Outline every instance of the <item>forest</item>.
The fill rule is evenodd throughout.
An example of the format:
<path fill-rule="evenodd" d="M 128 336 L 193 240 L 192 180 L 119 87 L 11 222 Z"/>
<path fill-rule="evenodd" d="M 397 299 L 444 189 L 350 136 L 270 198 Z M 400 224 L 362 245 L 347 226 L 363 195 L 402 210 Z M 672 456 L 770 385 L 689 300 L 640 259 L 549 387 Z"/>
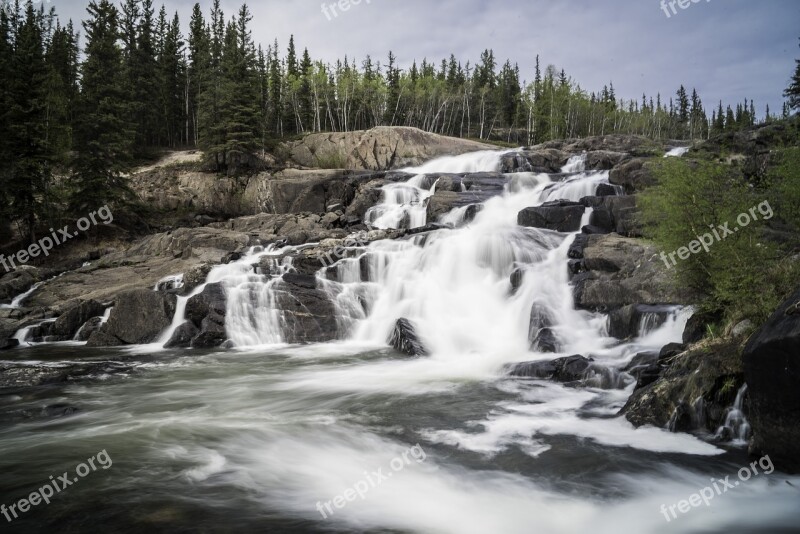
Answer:
<path fill-rule="evenodd" d="M 475 64 L 451 56 L 438 62 L 425 59 L 401 69 L 396 55 L 390 51 L 385 60 L 344 58 L 332 64 L 313 59 L 308 49 L 300 50 L 292 37 L 284 49 L 276 40 L 265 47 L 253 41 L 251 12 L 245 3 L 235 14 L 226 15 L 216 0 L 207 14 L 197 3 L 189 16 L 188 35 L 183 35 L 180 13 L 168 14 L 163 5 L 158 11 L 151 0 L 125 0 L 118 6 L 108 0 L 90 1 L 84 22 L 61 21 L 53 7 L 47 11 L 42 3 L 3 0 L 0 10 L 0 69 L 4 82 L 0 90 L 0 126 L 7 134 L 0 137 L 0 207 L 1 233 L 8 233 L 12 223 L 33 242 L 38 228 L 56 225 L 61 220 L 107 204 L 124 203 L 129 197 L 124 174 L 133 165 L 168 149 L 197 148 L 204 152 L 210 171 L 246 170 L 256 154 L 275 147 L 279 141 L 308 133 L 362 130 L 381 125 L 409 126 L 440 134 L 495 142 L 509 146 L 531 145 L 562 138 L 574 138 L 615 133 L 644 135 L 656 139 L 693 140 L 740 128 L 790 115 L 788 104 L 776 116 L 768 108 L 759 116 L 754 101 L 706 106 L 697 92 L 681 85 L 674 95 L 642 95 L 641 101 L 617 98 L 613 82 L 596 91 L 588 91 L 555 65 L 543 67 L 538 56 L 529 59 L 536 69 L 533 81 L 521 80 L 519 65 L 508 60 L 500 64 L 493 51 L 487 48 Z"/>

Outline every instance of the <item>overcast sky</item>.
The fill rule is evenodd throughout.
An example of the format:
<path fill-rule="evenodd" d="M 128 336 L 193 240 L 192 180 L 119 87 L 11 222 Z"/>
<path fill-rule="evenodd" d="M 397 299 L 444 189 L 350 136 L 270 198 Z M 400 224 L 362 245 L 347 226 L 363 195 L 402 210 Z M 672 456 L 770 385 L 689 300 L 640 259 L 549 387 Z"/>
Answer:
<path fill-rule="evenodd" d="M 313 58 L 330 61 L 347 56 L 362 59 L 367 53 L 383 63 L 389 50 L 393 51 L 403 67 L 425 57 L 437 62 L 453 53 L 461 60 L 475 62 L 484 48 L 493 48 L 500 64 L 507 58 L 519 64 L 523 78 L 532 80 L 535 55 L 540 54 L 543 66 L 551 63 L 563 69 L 588 91 L 596 91 L 612 80 L 619 97 L 640 99 L 644 91 L 650 96 L 660 91 L 666 102 L 681 83 L 697 89 L 709 111 L 720 100 L 734 103 L 752 97 L 761 116 L 767 103 L 773 111 L 780 111 L 783 93 L 800 53 L 800 0 L 700 0 L 684 9 L 675 4 L 676 13 L 667 17 L 659 0 L 368 0 L 362 0 L 345 12 L 327 7 L 328 15 L 323 13 L 321 0 L 261 0 L 248 3 L 254 15 L 253 30 L 255 41 L 266 46 L 276 38 L 284 50 L 292 33 L 299 48 L 308 47 Z M 86 0 L 47 0 L 63 18 L 84 19 Z M 169 13 L 178 11 L 185 26 L 195 0 L 164 0 Z M 240 0 L 222 0 L 226 17 L 233 15 L 241 4 Z M 200 1 L 206 15 L 210 9 L 210 0 Z M 333 5 L 335 0 L 325 0 L 324 5 Z"/>

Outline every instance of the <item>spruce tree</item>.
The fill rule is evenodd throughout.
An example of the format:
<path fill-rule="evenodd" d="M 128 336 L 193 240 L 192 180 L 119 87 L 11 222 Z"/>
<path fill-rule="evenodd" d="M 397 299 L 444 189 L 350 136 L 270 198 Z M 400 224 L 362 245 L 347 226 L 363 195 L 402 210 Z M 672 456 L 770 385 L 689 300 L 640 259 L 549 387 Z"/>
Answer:
<path fill-rule="evenodd" d="M 796 68 L 794 74 L 791 79 L 790 84 L 784 92 L 784 97 L 788 98 L 788 108 L 796 111 L 800 110 L 800 58 L 796 62 Z"/>
<path fill-rule="evenodd" d="M 90 18 L 83 23 L 86 35 L 85 60 L 81 68 L 82 80 L 82 90 L 75 127 L 75 157 L 71 179 L 72 189 L 69 205 L 74 215 L 84 214 L 109 203 L 116 203 L 128 197 L 129 191 L 122 175 L 126 165 L 130 160 L 134 129 L 127 121 L 128 109 L 124 99 L 125 95 L 122 62 L 122 52 L 117 42 L 119 34 L 118 10 L 109 0 L 92 0 L 87 8 Z"/>
<path fill-rule="evenodd" d="M 48 79 L 48 71 L 45 59 L 43 28 L 43 12 L 35 7 L 31 1 L 25 6 L 25 13 L 15 36 L 15 45 L 11 62 L 10 79 L 6 81 L 9 87 L 8 129 L 10 166 L 7 184 L 10 194 L 10 209 L 12 218 L 23 224 L 29 241 L 35 241 L 37 217 L 41 210 L 50 180 L 50 166 L 46 127 L 47 111 L 46 87 Z"/>

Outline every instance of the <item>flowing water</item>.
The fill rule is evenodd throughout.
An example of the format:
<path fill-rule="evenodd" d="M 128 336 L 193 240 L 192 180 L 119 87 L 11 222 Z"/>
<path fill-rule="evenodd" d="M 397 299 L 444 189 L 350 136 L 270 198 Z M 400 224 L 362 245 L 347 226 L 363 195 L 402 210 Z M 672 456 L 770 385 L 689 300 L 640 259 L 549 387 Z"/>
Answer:
<path fill-rule="evenodd" d="M 573 235 L 516 226 L 519 210 L 555 199 L 579 200 L 607 181 L 607 173 L 584 172 L 582 158 L 575 157 L 560 175 L 505 175 L 505 192 L 488 200 L 472 221 L 459 209 L 443 217 L 453 228 L 398 241 L 376 242 L 336 265 L 337 280 L 319 280 L 336 305 L 341 341 L 305 346 L 283 344 L 281 314 L 273 291 L 277 276 L 292 269 L 278 249 L 253 249 L 243 260 L 213 269 L 207 282 L 222 282 L 228 295 L 226 327 L 235 350 L 169 351 L 160 346 L 183 321 L 184 299 L 172 325 L 157 344 L 143 348 L 90 350 L 73 345 L 47 344 L 5 352 L 3 364 L 60 368 L 78 363 L 90 366 L 80 378 L 58 380 L 41 387 L 9 389 L 0 393 L 0 503 L 10 504 L 105 449 L 114 465 L 96 470 L 9 524 L 0 516 L 4 532 L 323 532 L 518 533 L 793 532 L 799 521 L 800 481 L 778 473 L 762 474 L 710 503 L 668 522 L 661 510 L 750 464 L 743 446 L 717 446 L 689 435 L 653 428 L 636 429 L 617 414 L 635 385 L 621 370 L 636 354 L 679 340 L 691 310 L 672 309 L 665 319 L 643 318 L 640 338 L 622 345 L 607 336 L 605 315 L 575 310 L 565 264 Z M 408 171 L 416 175 L 409 184 L 390 186 L 369 219 L 378 227 L 425 226 L 426 173 L 497 171 L 501 153 L 486 152 L 435 161 Z M 588 387 L 570 387 L 548 381 L 509 378 L 503 368 L 509 364 L 576 354 L 594 357 L 597 371 L 615 380 L 587 380 Z M 385 343 L 398 317 L 413 321 L 430 357 L 404 358 Z M 529 332 L 532 307 L 547 316 L 560 348 L 559 355 L 531 353 Z M 521 269 L 522 285 L 512 291 L 510 275 Z M 53 407 L 69 407 L 69 417 L 52 417 Z M 251 267 L 267 257 L 270 272 Z"/>

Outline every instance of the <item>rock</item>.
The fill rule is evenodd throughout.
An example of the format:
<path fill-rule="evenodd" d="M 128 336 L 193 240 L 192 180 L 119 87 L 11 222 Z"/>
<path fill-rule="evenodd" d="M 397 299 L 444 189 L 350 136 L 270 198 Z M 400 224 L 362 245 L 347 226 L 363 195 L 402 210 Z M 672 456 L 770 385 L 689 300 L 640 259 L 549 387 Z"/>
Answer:
<path fill-rule="evenodd" d="M 615 234 L 582 236 L 587 244 L 583 249 L 584 267 L 586 271 L 573 279 L 576 304 L 581 308 L 592 310 L 609 310 L 633 304 L 660 305 L 665 304 L 688 305 L 699 300 L 697 295 L 675 283 L 673 279 L 674 274 L 664 264 L 654 246 L 642 241 L 624 238 Z"/>
<path fill-rule="evenodd" d="M 800 396 L 798 392 L 800 385 L 800 290 L 798 290 L 778 308 L 763 327 L 751 337 L 743 352 L 744 369 L 750 400 L 750 410 L 749 419 L 754 431 L 753 449 L 770 455 L 777 468 L 792 473 L 800 472 Z"/>
<path fill-rule="evenodd" d="M 509 375 L 513 377 L 548 379 L 555 381 L 566 383 L 579 381 L 583 379 L 587 371 L 592 364 L 593 360 L 580 355 L 577 355 L 549 361 L 541 361 L 521 363 L 510 366 L 506 368 Z"/>
<path fill-rule="evenodd" d="M 723 317 L 721 313 L 698 312 L 693 314 L 688 321 L 683 334 L 683 343 L 686 345 L 696 343 L 705 338 L 709 327 L 722 321 Z"/>
<path fill-rule="evenodd" d="M 43 280 L 52 273 L 31 266 L 21 265 L 15 270 L 7 273 L 0 277 L 0 303 L 10 303 L 13 298 L 27 291 L 38 282 Z"/>
<path fill-rule="evenodd" d="M 609 176 L 609 182 L 614 185 L 622 186 L 626 194 L 633 194 L 658 183 L 650 167 L 647 159 L 642 158 L 638 158 L 618 164 L 612 169 Z"/>
<path fill-rule="evenodd" d="M 525 271 L 521 269 L 515 269 L 510 276 L 511 292 L 512 295 L 516 293 L 522 285 L 524 280 Z"/>
<path fill-rule="evenodd" d="M 745 320 L 736 324 L 731 330 L 731 335 L 734 337 L 743 337 L 745 336 L 754 330 L 754 326 L 751 320 Z"/>
<path fill-rule="evenodd" d="M 521 211 L 518 216 L 518 223 L 520 226 L 546 229 L 565 233 L 578 231 L 581 227 L 581 223 L 585 210 L 583 205 L 577 202 L 560 201 L 553 203 L 547 203 L 538 207 L 530 207 Z"/>
<path fill-rule="evenodd" d="M 428 355 L 428 351 L 424 346 L 416 333 L 415 327 L 409 320 L 401 318 L 397 321 L 394 329 L 388 341 L 391 346 L 401 353 L 411 356 L 424 356 Z"/>
<path fill-rule="evenodd" d="M 277 307 L 281 316 L 283 342 L 289 343 L 314 343 L 331 341 L 338 338 L 338 327 L 336 311 L 326 292 L 319 287 L 316 278 L 312 276 L 295 274 L 285 274 L 275 286 Z"/>
<path fill-rule="evenodd" d="M 163 347 L 167 349 L 176 348 L 188 348 L 192 346 L 192 342 L 198 335 L 200 331 L 191 321 L 187 321 L 176 329 L 173 335 L 170 339 Z"/>
<path fill-rule="evenodd" d="M 641 387 L 636 389 L 621 412 L 634 426 L 651 425 L 664 429 L 674 417 L 673 426 L 675 430 L 702 430 L 713 433 L 724 424 L 728 408 L 734 403 L 738 390 L 744 382 L 743 370 L 738 346 L 729 340 L 719 339 L 712 342 L 692 347 L 669 361 L 659 358 L 662 364 L 660 375 L 651 383 L 656 368 L 645 368 L 640 376 Z"/>
<path fill-rule="evenodd" d="M 575 237 L 575 238 L 568 251 L 568 258 L 573 259 L 580 260 L 584 258 L 584 251 L 587 245 L 588 246 L 590 241 L 588 235 L 579 235 Z"/>
<path fill-rule="evenodd" d="M 624 160 L 628 158 L 627 154 L 619 152 L 614 152 L 606 150 L 588 152 L 586 156 L 586 170 L 610 170 Z"/>
<path fill-rule="evenodd" d="M 227 296 L 224 288 L 221 283 L 213 283 L 207 285 L 202 292 L 188 300 L 186 307 L 185 317 L 192 325 L 194 329 L 185 324 L 178 328 L 169 343 L 175 343 L 176 347 L 185 345 L 187 336 L 194 334 L 189 340 L 192 348 L 215 348 L 224 344 L 228 339 L 225 327 L 225 321 L 227 309 Z"/>
<path fill-rule="evenodd" d="M 19 346 L 19 341 L 16 339 L 4 338 L 6 339 L 0 339 L 0 351 L 10 350 Z"/>
<path fill-rule="evenodd" d="M 565 164 L 569 158 L 568 154 L 560 150 L 549 148 L 538 149 L 509 152 L 503 156 L 501 164 L 501 170 L 505 173 L 527 172 L 548 173 L 558 173 Z"/>
<path fill-rule="evenodd" d="M 540 353 L 554 353 L 559 352 L 560 344 L 557 337 L 551 328 L 541 328 L 537 333 L 531 345 L 531 350 Z"/>
<path fill-rule="evenodd" d="M 595 196 L 600 197 L 612 196 L 616 196 L 619 194 L 617 190 L 613 185 L 601 183 L 596 189 Z"/>
<path fill-rule="evenodd" d="M 587 207 L 593 208 L 590 224 L 605 229 L 606 233 L 615 232 L 620 235 L 628 237 L 641 237 L 643 233 L 643 227 L 638 218 L 636 203 L 636 197 L 632 195 L 623 195 L 625 196 L 587 197 L 581 198 L 581 203 Z"/>
<path fill-rule="evenodd" d="M 636 304 L 638 305 L 629 305 L 612 311 L 609 315 L 608 325 L 609 335 L 621 340 L 627 340 L 639 337 L 642 333 L 643 327 L 649 331 L 651 331 L 665 323 L 672 312 L 671 309 L 664 307 L 644 305 Z"/>
<path fill-rule="evenodd" d="M 447 155 L 457 155 L 480 150 L 491 150 L 497 147 L 472 141 L 442 136 L 407 127 L 377 127 L 366 131 L 312 134 L 306 136 L 300 141 L 286 143 L 282 146 L 294 162 L 306 167 L 328 167 L 348 169 L 385 170 L 419 165 L 434 158 Z"/>
<path fill-rule="evenodd" d="M 146 289 L 140 289 L 123 292 L 115 298 L 115 305 L 108 320 L 104 326 L 89 339 L 89 346 L 108 346 L 152 343 L 171 323 L 175 312 L 176 300 L 174 295 L 159 293 Z"/>
<path fill-rule="evenodd" d="M 62 315 L 55 321 L 50 334 L 55 337 L 60 341 L 68 341 L 73 339 L 75 335 L 87 321 L 93 318 L 101 316 L 105 313 L 106 306 L 94 300 L 89 300 L 82 302 Z"/>
<path fill-rule="evenodd" d="M 658 361 L 661 363 L 668 363 L 669 360 L 683 353 L 686 348 L 686 346 L 680 343 L 669 343 L 663 347 L 659 353 Z"/>
<path fill-rule="evenodd" d="M 75 340 L 81 342 L 85 342 L 89 340 L 93 334 L 99 330 L 102 326 L 102 317 L 94 317 L 90 319 L 80 328 L 75 337 Z"/>
<path fill-rule="evenodd" d="M 213 268 L 213 264 L 205 263 L 191 269 L 184 274 L 183 280 L 184 284 L 182 289 L 184 294 L 189 294 L 206 281 L 209 273 Z"/>

